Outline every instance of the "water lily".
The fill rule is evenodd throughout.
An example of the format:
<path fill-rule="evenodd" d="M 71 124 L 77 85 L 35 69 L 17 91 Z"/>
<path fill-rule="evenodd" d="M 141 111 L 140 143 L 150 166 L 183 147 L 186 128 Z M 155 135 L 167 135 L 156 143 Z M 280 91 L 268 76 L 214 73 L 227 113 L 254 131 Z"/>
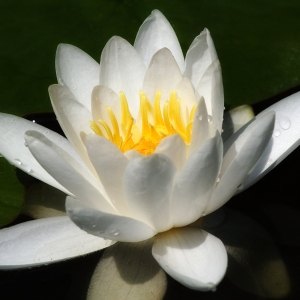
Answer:
<path fill-rule="evenodd" d="M 273 106 L 245 124 L 238 124 L 241 128 L 227 138 L 225 142 L 221 139 L 224 105 L 222 80 L 220 65 L 209 31 L 205 29 L 194 39 L 184 59 L 179 43 L 171 25 L 159 11 L 155 10 L 145 21 L 140 28 L 133 46 L 120 37 L 114 37 L 109 40 L 102 52 L 100 65 L 80 49 L 70 45 L 60 45 L 57 50 L 56 65 L 58 84 L 50 86 L 49 92 L 54 111 L 67 139 L 41 126 L 18 117 L 5 114 L 0 114 L 0 153 L 17 167 L 67 194 L 66 205 L 67 217 L 56 217 L 32 221 L 0 231 L 0 263 L 2 268 L 17 268 L 53 262 L 99 250 L 118 242 L 139 242 L 151 239 L 153 256 L 160 266 L 172 277 L 189 288 L 203 291 L 214 290 L 225 274 L 227 266 L 227 254 L 222 241 L 201 228 L 201 217 L 214 212 L 223 205 L 237 192 L 242 191 L 264 175 L 289 154 L 299 143 L 300 96 L 296 94 Z"/>

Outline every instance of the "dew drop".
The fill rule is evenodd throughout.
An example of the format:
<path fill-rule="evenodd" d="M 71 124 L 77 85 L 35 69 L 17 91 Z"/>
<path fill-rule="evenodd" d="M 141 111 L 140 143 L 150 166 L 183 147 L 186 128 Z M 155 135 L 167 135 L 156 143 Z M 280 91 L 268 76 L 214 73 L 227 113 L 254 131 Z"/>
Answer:
<path fill-rule="evenodd" d="M 207 119 L 209 123 L 212 122 L 212 116 L 210 115 L 208 115 Z"/>
<path fill-rule="evenodd" d="M 240 190 L 242 190 L 244 186 L 242 182 L 240 185 L 238 185 L 237 189 Z"/>
<path fill-rule="evenodd" d="M 34 123 L 36 123 L 36 121 L 34 120 L 31 121 Z"/>
<path fill-rule="evenodd" d="M 120 233 L 118 230 L 114 230 L 109 233 L 114 236 L 118 236 Z"/>
<path fill-rule="evenodd" d="M 274 129 L 274 136 L 276 137 L 280 136 L 281 133 L 280 130 L 276 129 L 275 131 Z"/>
<path fill-rule="evenodd" d="M 285 117 L 281 117 L 279 121 L 280 127 L 285 130 L 289 129 L 291 125 L 291 123 L 289 119 L 290 118 Z"/>
<path fill-rule="evenodd" d="M 217 183 L 220 182 L 220 178 L 218 177 L 216 181 Z"/>
<path fill-rule="evenodd" d="M 221 129 L 221 133 L 225 132 L 224 131 L 224 129 Z"/>
<path fill-rule="evenodd" d="M 49 131 L 47 130 L 43 133 L 45 134 L 49 134 Z"/>
<path fill-rule="evenodd" d="M 197 116 L 196 116 L 198 120 L 200 120 L 201 121 L 203 117 L 201 114 L 197 114 Z"/>
<path fill-rule="evenodd" d="M 78 88 L 75 86 L 71 87 L 75 90 Z"/>
<path fill-rule="evenodd" d="M 93 223 L 92 228 L 95 228 L 97 226 L 94 224 Z"/>
<path fill-rule="evenodd" d="M 28 147 L 28 144 L 25 140 L 24 145 L 26 147 Z"/>
<path fill-rule="evenodd" d="M 22 163 L 19 159 L 15 159 L 14 162 L 17 166 L 21 166 L 22 164 Z"/>

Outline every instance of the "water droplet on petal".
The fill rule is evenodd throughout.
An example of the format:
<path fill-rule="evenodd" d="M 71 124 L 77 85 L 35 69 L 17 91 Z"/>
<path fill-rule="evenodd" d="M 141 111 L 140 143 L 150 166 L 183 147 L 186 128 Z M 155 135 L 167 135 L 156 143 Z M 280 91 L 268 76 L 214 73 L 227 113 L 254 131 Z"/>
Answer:
<path fill-rule="evenodd" d="M 224 131 L 224 129 L 221 129 L 221 133 L 225 132 Z"/>
<path fill-rule="evenodd" d="M 44 134 L 48 134 L 49 132 L 47 129 L 44 133 Z"/>
<path fill-rule="evenodd" d="M 275 131 L 274 129 L 274 136 L 276 137 L 280 136 L 281 133 L 280 130 L 276 129 Z"/>
<path fill-rule="evenodd" d="M 31 121 L 34 123 L 37 121 L 33 120 Z"/>
<path fill-rule="evenodd" d="M 238 185 L 237 189 L 240 190 L 244 189 L 243 188 L 243 183 L 239 184 L 241 185 Z"/>
<path fill-rule="evenodd" d="M 201 121 L 203 117 L 202 116 L 201 114 L 198 114 L 196 115 L 197 119 Z"/>
<path fill-rule="evenodd" d="M 218 177 L 216 181 L 217 183 L 220 182 L 220 178 Z"/>
<path fill-rule="evenodd" d="M 78 88 L 75 86 L 71 87 L 75 90 Z"/>
<path fill-rule="evenodd" d="M 289 129 L 291 125 L 291 123 L 289 119 L 290 118 L 285 117 L 281 117 L 279 121 L 280 127 L 285 130 Z"/>
<path fill-rule="evenodd" d="M 95 228 L 97 226 L 94 224 L 93 223 L 92 228 Z"/>
<path fill-rule="evenodd" d="M 25 140 L 24 145 L 26 147 L 28 147 L 28 144 Z"/>
<path fill-rule="evenodd" d="M 114 230 L 109 233 L 114 236 L 118 236 L 120 233 L 118 230 Z"/>
<path fill-rule="evenodd" d="M 210 115 L 208 115 L 207 119 L 209 123 L 212 122 L 212 116 Z"/>
<path fill-rule="evenodd" d="M 22 164 L 22 163 L 19 159 L 15 159 L 14 162 L 17 166 L 21 166 Z"/>

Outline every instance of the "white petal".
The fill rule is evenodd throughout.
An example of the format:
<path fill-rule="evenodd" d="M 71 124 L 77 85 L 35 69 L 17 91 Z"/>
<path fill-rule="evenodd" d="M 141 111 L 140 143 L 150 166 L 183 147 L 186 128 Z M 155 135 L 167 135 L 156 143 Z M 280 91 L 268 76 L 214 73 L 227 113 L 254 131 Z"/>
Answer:
<path fill-rule="evenodd" d="M 162 231 L 167 230 L 172 227 L 172 222 L 170 212 L 170 200 L 172 192 L 174 176 L 176 171 L 176 168 L 170 159 L 166 156 L 162 154 L 154 154 L 147 157 L 139 158 L 135 159 L 129 163 L 125 171 L 124 178 L 124 191 L 126 200 L 129 208 L 133 215 L 137 218 L 148 224 L 158 231 Z"/>
<path fill-rule="evenodd" d="M 25 143 L 24 133 L 28 130 L 34 130 L 47 135 L 50 140 L 58 144 L 73 157 L 78 161 L 82 163 L 81 159 L 80 159 L 70 143 L 64 137 L 42 126 L 19 117 L 7 114 L 0 113 L 0 153 L 12 164 L 24 171 L 29 173 L 32 176 L 66 193 L 71 194 L 68 190 L 59 183 L 49 174 L 43 169 L 30 152 Z"/>
<path fill-rule="evenodd" d="M 86 164 L 92 172 L 95 172 L 94 169 L 89 160 L 86 151 L 85 146 L 82 140 L 82 133 L 86 134 L 93 133 L 92 129 L 90 128 L 89 123 L 92 119 L 92 115 L 90 111 L 76 100 L 73 95 L 67 87 L 59 85 L 53 85 L 49 87 L 49 92 L 53 108 L 56 115 L 57 119 L 65 134 L 68 139 L 73 145 Z"/>
<path fill-rule="evenodd" d="M 182 73 L 184 69 L 184 59 L 182 51 L 179 43 L 175 33 L 172 27 L 168 21 L 165 17 L 161 12 L 157 10 L 153 10 L 151 14 L 144 22 L 140 28 L 137 34 L 134 46 L 142 57 L 146 67 L 148 67 L 153 55 L 159 50 L 163 48 L 168 48 L 172 53 Z"/>
<path fill-rule="evenodd" d="M 113 244 L 114 242 L 90 235 L 80 229 L 67 217 L 55 217 L 31 221 L 13 226 L 5 229 L 1 229 L 0 234 L 0 269 L 7 269 L 22 268 L 31 266 L 47 264 L 90 253 L 107 247 Z"/>
<path fill-rule="evenodd" d="M 146 68 L 141 58 L 133 46 L 128 43 L 127 41 L 120 37 L 112 37 L 107 43 L 103 50 L 101 57 L 99 83 L 109 87 L 117 93 L 121 91 L 125 93 L 130 105 L 131 112 L 135 117 L 138 113 L 139 101 L 139 90 L 141 90 L 146 69 Z"/>
<path fill-rule="evenodd" d="M 105 195 L 103 188 L 89 172 L 83 168 L 66 152 L 58 146 L 53 143 L 40 133 L 33 131 L 27 131 L 25 137 L 29 148 L 32 154 L 48 173 L 60 183 L 68 189 L 71 193 L 77 197 L 83 198 L 93 206 L 107 212 L 116 213 L 115 209 L 109 204 L 104 195 Z"/>
<path fill-rule="evenodd" d="M 213 61 L 217 59 L 216 51 L 208 29 L 205 28 L 194 40 L 188 50 L 186 55 L 184 76 L 190 78 L 192 83 L 194 87 L 197 87 L 204 73 L 209 66 Z"/>
<path fill-rule="evenodd" d="M 220 169 L 222 161 L 223 151 L 222 143 L 220 135 L 218 133 L 215 137 L 209 140 L 196 150 L 187 161 L 179 175 L 177 176 L 172 201 L 172 218 L 175 227 L 184 226 L 193 222 L 200 218 L 213 192 Z"/>
<path fill-rule="evenodd" d="M 243 184 L 244 181 L 255 166 L 268 144 L 273 132 L 275 117 L 274 111 L 257 118 L 249 125 L 247 124 L 232 136 L 225 144 L 225 149 L 228 148 L 227 143 L 232 144 L 224 156 L 220 176 L 220 182 L 216 188 L 212 198 L 206 211 L 206 215 L 217 209 L 227 202 L 235 193 L 239 186 Z"/>
<path fill-rule="evenodd" d="M 117 210 L 123 215 L 130 215 L 124 197 L 122 183 L 125 170 L 128 163 L 127 159 L 116 145 L 109 140 L 103 137 L 91 134 L 86 137 L 86 145 L 89 157 L 111 201 Z"/>
<path fill-rule="evenodd" d="M 153 257 L 151 251 L 153 240 L 150 239 L 146 241 L 138 243 L 118 243 L 105 251 L 94 271 L 87 295 L 87 300 L 111 299 L 134 300 L 144 299 L 143 300 L 163 299 L 167 288 L 167 278 L 166 274 L 160 267 Z"/>
<path fill-rule="evenodd" d="M 203 230 L 190 227 L 169 230 L 156 236 L 152 251 L 154 257 L 160 265 L 169 275 L 182 284 L 189 288 L 202 291 L 215 290 L 217 284 L 221 281 L 225 274 L 227 266 L 227 254 L 224 245 L 219 239 Z"/>
<path fill-rule="evenodd" d="M 158 90 L 161 90 L 161 104 L 168 100 L 172 91 L 176 88 L 177 84 L 182 80 L 182 76 L 177 64 L 169 49 L 163 48 L 154 54 L 151 61 L 148 69 L 145 75 L 143 86 L 143 90 L 146 94 L 149 100 L 152 105 L 154 103 L 155 95 Z"/>
<path fill-rule="evenodd" d="M 59 84 L 66 85 L 72 92 L 78 101 L 84 105 L 87 109 L 91 110 L 91 95 L 93 87 L 97 85 L 99 81 L 99 65 L 96 61 L 83 51 L 76 47 L 68 44 L 60 44 L 57 49 L 56 56 L 56 62 L 55 60 L 57 78 Z"/>
<path fill-rule="evenodd" d="M 138 152 L 134 150 L 129 150 L 125 152 L 124 155 L 124 156 L 130 161 L 134 159 L 143 157 L 143 155 Z"/>
<path fill-rule="evenodd" d="M 258 115 L 263 115 L 270 111 L 274 111 L 276 115 L 274 134 L 265 152 L 256 167 L 244 183 L 244 189 L 248 188 L 264 176 L 276 166 L 295 149 L 299 146 L 300 142 L 300 91 L 271 106 Z"/>
<path fill-rule="evenodd" d="M 223 141 L 226 141 L 231 135 L 237 131 L 244 125 L 249 122 L 253 117 L 254 119 L 254 113 L 252 107 L 247 105 L 244 105 L 237 107 L 229 111 L 224 114 L 223 128 L 223 132 L 222 135 Z"/>
<path fill-rule="evenodd" d="M 187 147 L 184 141 L 179 134 L 174 134 L 170 136 L 163 139 L 159 144 L 155 150 L 155 153 L 159 153 L 164 154 L 169 157 L 177 168 L 179 170 L 181 170 L 186 161 L 187 155 Z"/>
<path fill-rule="evenodd" d="M 187 107 L 189 111 L 193 108 L 193 106 L 197 104 L 195 93 L 194 89 L 189 78 L 185 77 L 184 77 L 177 85 L 175 89 L 177 92 L 178 96 L 181 100 L 180 105 L 181 103 L 181 107 Z"/>
<path fill-rule="evenodd" d="M 210 130 L 208 116 L 204 99 L 202 96 L 198 103 L 195 113 L 193 121 L 192 133 L 189 151 L 189 156 L 197 149 L 206 141 L 209 139 L 210 135 Z"/>
<path fill-rule="evenodd" d="M 223 119 L 224 103 L 224 96 L 222 78 L 221 69 L 220 65 L 219 60 L 214 60 L 211 64 L 206 70 L 201 79 L 196 89 L 199 94 L 204 97 L 208 113 L 208 114 L 212 116 L 212 124 L 215 129 L 221 132 Z"/>
<path fill-rule="evenodd" d="M 108 114 L 106 107 L 110 107 L 118 120 L 122 119 L 121 118 L 121 110 L 120 99 L 117 93 L 115 92 L 111 89 L 107 87 L 102 85 L 98 85 L 93 89 L 92 96 L 92 112 L 93 120 L 96 122 L 100 119 L 105 121 L 107 124 L 111 124 L 111 121 Z"/>
<path fill-rule="evenodd" d="M 138 220 L 129 217 L 106 213 L 102 211 L 96 210 L 88 206 L 84 203 L 76 199 L 67 196 L 66 205 L 66 211 L 73 222 L 82 229 L 94 235 L 113 240 L 125 242 L 138 242 L 153 237 L 157 232 L 146 224 Z"/>

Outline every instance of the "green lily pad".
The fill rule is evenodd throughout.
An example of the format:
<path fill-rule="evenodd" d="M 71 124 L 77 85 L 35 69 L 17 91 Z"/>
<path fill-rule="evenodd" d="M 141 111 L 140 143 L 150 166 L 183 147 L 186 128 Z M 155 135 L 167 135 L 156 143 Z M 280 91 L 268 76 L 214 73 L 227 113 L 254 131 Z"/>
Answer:
<path fill-rule="evenodd" d="M 173 25 L 185 53 L 193 39 L 206 27 L 210 30 L 222 65 L 226 104 L 232 108 L 244 104 L 251 104 L 285 91 L 300 84 L 300 41 L 299 37 L 300 27 L 299 17 L 300 5 L 299 0 L 263 0 L 259 1 L 247 0 L 209 0 L 175 0 L 171 1 L 147 0 L 88 0 L 84 1 L 74 0 L 30 0 L 24 1 L 11 0 L 2 3 L 0 13 L 0 33 L 2 45 L 0 49 L 0 65 L 1 73 L 0 88 L 1 94 L 0 111 L 18 115 L 35 112 L 52 111 L 47 90 L 50 84 L 56 83 L 54 63 L 56 47 L 60 43 L 74 44 L 88 53 L 99 62 L 102 49 L 109 38 L 113 35 L 120 35 L 132 43 L 140 25 L 154 8 L 161 10 Z M 5 165 L 1 170 L 4 181 L 0 199 L 8 200 L 18 196 L 20 187 L 14 177 L 10 166 Z M 21 203 L 17 201 L 11 204 L 15 209 L 6 209 L 7 204 L 0 202 L 0 212 L 10 220 L 18 213 Z M 0 225 L 4 222 L 1 216 Z M 12 196 L 8 195 L 11 190 Z"/>

